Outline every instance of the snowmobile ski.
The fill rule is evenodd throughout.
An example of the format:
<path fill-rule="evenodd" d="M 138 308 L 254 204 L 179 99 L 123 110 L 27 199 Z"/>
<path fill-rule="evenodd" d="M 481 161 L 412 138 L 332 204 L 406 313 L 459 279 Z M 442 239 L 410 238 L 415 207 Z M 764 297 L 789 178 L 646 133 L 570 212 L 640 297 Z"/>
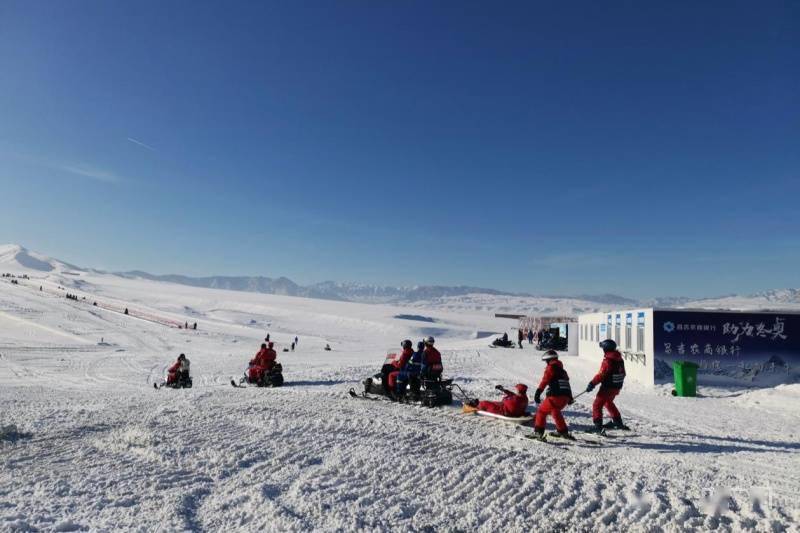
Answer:
<path fill-rule="evenodd" d="M 541 442 L 554 445 L 569 445 L 591 447 L 602 445 L 601 441 L 593 439 L 579 438 L 568 439 L 561 436 L 555 432 L 551 432 L 546 436 L 539 437 L 532 433 L 521 436 L 524 438 L 536 442 Z"/>
<path fill-rule="evenodd" d="M 236 383 L 234 379 L 230 379 L 232 380 L 230 382 L 233 387 L 238 388 L 246 388 L 244 385 Z"/>

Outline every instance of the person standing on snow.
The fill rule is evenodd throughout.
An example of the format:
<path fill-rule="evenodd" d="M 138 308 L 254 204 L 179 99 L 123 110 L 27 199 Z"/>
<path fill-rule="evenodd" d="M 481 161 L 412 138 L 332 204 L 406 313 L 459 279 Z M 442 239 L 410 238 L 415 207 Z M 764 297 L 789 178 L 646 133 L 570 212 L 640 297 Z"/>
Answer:
<path fill-rule="evenodd" d="M 178 356 L 177 360 L 167 371 L 167 378 L 166 385 L 172 385 L 178 382 L 179 378 L 183 379 L 189 377 L 190 373 L 190 362 L 183 353 Z"/>
<path fill-rule="evenodd" d="M 556 350 L 549 350 L 541 357 L 547 364 L 544 374 L 535 393 L 534 400 L 538 405 L 534 425 L 534 437 L 540 440 L 544 440 L 544 432 L 548 415 L 551 415 L 555 423 L 557 431 L 557 436 L 571 440 L 575 438 L 569 433 L 567 425 L 560 411 L 573 401 L 573 397 L 569 381 L 569 377 L 558 357 Z M 547 387 L 546 397 L 544 401 L 541 400 L 541 395 Z"/>
<path fill-rule="evenodd" d="M 494 387 L 505 395 L 502 401 L 474 400 L 468 404 L 468 408 L 464 408 L 467 412 L 473 409 L 487 412 L 509 417 L 520 417 L 524 416 L 529 402 L 527 395 L 527 385 L 519 383 L 515 387 L 515 391 L 507 390 L 501 384 Z"/>
<path fill-rule="evenodd" d="M 591 392 L 598 383 L 600 387 L 593 404 L 592 415 L 594 425 L 593 432 L 603 432 L 603 407 L 607 410 L 612 419 L 605 427 L 616 429 L 629 429 L 623 422 L 620 414 L 614 403 L 614 399 L 621 391 L 626 373 L 623 359 L 617 348 L 616 342 L 610 339 L 606 339 L 598 344 L 604 352 L 604 358 L 599 371 L 587 386 L 586 391 Z"/>
<path fill-rule="evenodd" d="M 527 335 L 527 337 L 529 344 L 533 344 L 534 335 L 532 329 L 529 329 Z"/>
<path fill-rule="evenodd" d="M 295 336 L 294 341 L 295 346 L 296 346 L 300 343 L 299 342 L 298 336 Z"/>
<path fill-rule="evenodd" d="M 521 350 L 523 347 L 523 340 L 524 338 L 523 331 L 520 327 L 518 330 L 518 345 Z"/>
<path fill-rule="evenodd" d="M 432 379 L 438 379 L 443 374 L 443 366 L 440 352 L 434 347 L 435 340 L 433 336 L 429 336 L 424 341 L 425 347 L 423 351 L 422 374 L 423 378 Z"/>

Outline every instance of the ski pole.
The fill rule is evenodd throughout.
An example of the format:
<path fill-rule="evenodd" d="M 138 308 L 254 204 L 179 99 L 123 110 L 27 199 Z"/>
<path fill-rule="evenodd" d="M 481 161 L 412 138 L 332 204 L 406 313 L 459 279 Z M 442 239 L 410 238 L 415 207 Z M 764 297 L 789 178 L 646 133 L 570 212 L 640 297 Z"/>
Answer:
<path fill-rule="evenodd" d="M 573 397 L 573 402 L 578 398 L 583 395 L 586 394 L 587 391 L 584 391 Z"/>
<path fill-rule="evenodd" d="M 460 393 L 460 394 L 465 400 L 468 404 L 471 400 L 464 391 L 459 385 L 454 383 L 453 387 L 457 388 Z"/>

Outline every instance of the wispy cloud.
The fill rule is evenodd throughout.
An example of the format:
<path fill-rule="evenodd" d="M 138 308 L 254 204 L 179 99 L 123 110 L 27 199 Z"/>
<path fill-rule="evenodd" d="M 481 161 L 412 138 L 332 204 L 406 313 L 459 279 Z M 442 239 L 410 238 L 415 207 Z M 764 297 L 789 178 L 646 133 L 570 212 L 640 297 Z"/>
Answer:
<path fill-rule="evenodd" d="M 126 137 L 128 141 L 142 147 L 151 151 L 156 151 L 155 148 L 143 142 L 133 138 L 129 137 Z"/>
<path fill-rule="evenodd" d="M 54 168 L 62 171 L 76 175 L 89 178 L 106 183 L 119 183 L 125 180 L 113 172 L 82 165 L 59 165 Z"/>

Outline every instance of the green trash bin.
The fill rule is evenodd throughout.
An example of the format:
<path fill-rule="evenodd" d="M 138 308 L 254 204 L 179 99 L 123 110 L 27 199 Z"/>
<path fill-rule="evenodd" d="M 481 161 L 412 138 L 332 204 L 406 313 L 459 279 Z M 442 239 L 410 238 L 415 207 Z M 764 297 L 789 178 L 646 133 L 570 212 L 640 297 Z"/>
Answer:
<path fill-rule="evenodd" d="M 673 368 L 675 387 L 675 395 L 683 397 L 695 397 L 697 388 L 697 370 L 700 366 L 695 363 L 687 361 L 673 361 Z"/>

